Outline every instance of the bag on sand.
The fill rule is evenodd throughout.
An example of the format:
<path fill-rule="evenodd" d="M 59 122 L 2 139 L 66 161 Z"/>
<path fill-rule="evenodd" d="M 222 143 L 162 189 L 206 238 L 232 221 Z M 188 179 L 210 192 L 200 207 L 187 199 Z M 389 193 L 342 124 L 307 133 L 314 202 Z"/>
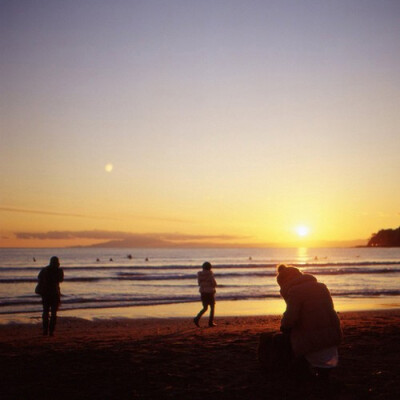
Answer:
<path fill-rule="evenodd" d="M 259 341 L 258 352 L 258 359 L 263 369 L 264 369 L 270 373 L 281 373 L 287 370 L 292 359 L 293 359 L 290 341 L 290 336 L 286 334 L 269 332 L 261 334 Z"/>

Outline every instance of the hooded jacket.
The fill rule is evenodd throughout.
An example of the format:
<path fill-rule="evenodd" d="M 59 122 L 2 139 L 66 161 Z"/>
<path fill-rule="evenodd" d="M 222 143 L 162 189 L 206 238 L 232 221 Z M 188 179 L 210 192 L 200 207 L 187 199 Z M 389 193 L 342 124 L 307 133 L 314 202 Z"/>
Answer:
<path fill-rule="evenodd" d="M 198 272 L 198 279 L 199 289 L 200 293 L 215 293 L 217 289 L 215 289 L 217 285 L 212 271 L 210 270 L 203 270 Z"/>
<path fill-rule="evenodd" d="M 332 299 L 329 291 L 325 285 L 318 282 L 314 276 L 301 273 L 284 282 L 281 287 L 281 293 L 286 302 L 287 306 L 282 318 L 281 325 L 282 330 L 290 330 L 290 336 L 292 348 L 296 356 L 299 356 L 331 347 L 339 345 L 342 335 L 339 319 L 335 311 Z"/>

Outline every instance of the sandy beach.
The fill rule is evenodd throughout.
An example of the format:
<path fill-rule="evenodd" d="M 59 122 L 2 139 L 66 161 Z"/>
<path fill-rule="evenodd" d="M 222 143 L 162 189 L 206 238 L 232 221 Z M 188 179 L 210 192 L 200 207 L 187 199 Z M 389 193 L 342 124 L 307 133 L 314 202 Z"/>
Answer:
<path fill-rule="evenodd" d="M 295 382 L 269 378 L 259 365 L 257 358 L 257 347 L 260 333 L 279 330 L 280 316 L 246 317 L 217 317 L 218 328 L 206 328 L 206 320 L 202 321 L 204 328 L 196 328 L 190 319 L 129 319 L 91 321 L 65 317 L 59 319 L 55 337 L 42 337 L 40 324 L 13 324 L 0 326 L 0 353 L 1 371 L 0 390 L 2 399 L 237 399 L 316 399 L 323 398 L 346 399 L 398 399 L 398 387 L 400 343 L 400 309 L 384 311 L 340 312 L 345 339 L 340 347 L 340 365 L 333 373 L 331 379 L 331 394 L 314 385 L 300 385 Z"/>

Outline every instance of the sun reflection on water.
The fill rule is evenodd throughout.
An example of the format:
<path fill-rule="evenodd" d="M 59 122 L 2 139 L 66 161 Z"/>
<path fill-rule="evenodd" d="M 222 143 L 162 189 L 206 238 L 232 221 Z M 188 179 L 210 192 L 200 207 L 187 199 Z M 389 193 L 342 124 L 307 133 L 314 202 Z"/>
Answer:
<path fill-rule="evenodd" d="M 304 264 L 307 262 L 309 257 L 308 252 L 308 248 L 306 247 L 299 247 L 297 250 L 297 263 Z"/>

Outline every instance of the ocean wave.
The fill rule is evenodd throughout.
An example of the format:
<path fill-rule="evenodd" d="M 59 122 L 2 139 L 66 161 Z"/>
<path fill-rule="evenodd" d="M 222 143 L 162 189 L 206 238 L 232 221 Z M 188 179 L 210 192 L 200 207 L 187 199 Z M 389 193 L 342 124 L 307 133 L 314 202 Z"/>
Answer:
<path fill-rule="evenodd" d="M 117 264 L 113 265 L 85 265 L 63 266 L 64 271 L 123 271 L 142 270 L 147 272 L 150 271 L 162 270 L 166 271 L 171 270 L 200 270 L 202 266 L 196 265 L 183 265 L 179 264 L 159 265 L 136 265 Z M 400 265 L 400 260 L 390 260 L 386 261 L 363 261 L 319 262 L 295 263 L 290 263 L 290 265 L 300 268 L 307 268 L 314 267 L 318 268 L 341 267 L 383 266 L 388 265 L 386 266 Z M 213 264 L 213 269 L 217 270 L 226 269 L 224 270 L 237 269 L 275 269 L 277 265 L 276 263 L 233 263 L 229 264 Z M 11 267 L 7 266 L 0 266 L 0 272 L 13 272 L 17 271 L 32 272 L 38 273 L 42 267 L 33 267 L 15 266 Z"/>
<path fill-rule="evenodd" d="M 0 278 L 0 284 L 8 284 L 27 283 L 36 283 L 38 282 L 37 278 Z M 112 277 L 108 278 L 94 277 L 69 277 L 71 278 L 66 278 L 65 281 L 72 282 L 97 282 L 103 280 L 112 279 Z"/>
<path fill-rule="evenodd" d="M 199 294 L 192 295 L 176 296 L 163 296 L 149 297 L 133 296 L 110 298 L 73 297 L 62 300 L 62 310 L 120 307 L 142 306 L 199 302 Z M 13 300 L 0 301 L 0 314 L 9 314 L 21 312 L 27 312 L 26 307 L 36 307 L 39 311 L 41 307 L 40 297 L 32 298 L 31 299 L 11 301 Z M 331 291 L 333 297 L 345 297 L 349 298 L 356 297 L 375 297 L 400 296 L 400 290 L 350 290 L 348 291 Z M 252 294 L 247 292 L 241 293 L 219 293 L 217 296 L 217 301 L 228 300 L 232 301 L 249 300 L 254 300 L 280 298 L 279 293 L 259 294 L 261 293 Z M 9 309 L 1 310 L 3 307 Z M 24 310 L 19 310 L 19 308 L 24 308 Z"/>
<path fill-rule="evenodd" d="M 169 281 L 173 280 L 184 281 L 190 280 L 197 281 L 197 274 L 174 273 L 154 274 L 149 273 L 127 272 L 118 272 L 114 275 L 91 277 L 66 276 L 64 282 L 97 282 L 110 280 L 129 281 Z M 391 274 L 396 274 L 400 273 L 400 268 L 343 268 L 315 269 L 311 268 L 303 271 L 314 275 L 343 275 L 366 274 L 370 275 Z M 215 273 L 216 278 L 255 278 L 276 277 L 275 271 L 240 271 L 234 272 L 232 271 L 224 273 Z M 37 282 L 37 277 L 28 278 L 26 277 L 16 278 L 0 278 L 0 284 L 10 284 L 33 283 Z"/>
<path fill-rule="evenodd" d="M 371 274 L 371 275 L 375 274 L 400 273 L 400 268 L 391 268 L 373 269 L 351 268 L 338 268 L 340 269 L 320 270 L 317 269 L 313 270 L 307 270 L 303 272 L 315 275 L 337 275 L 358 274 Z"/>

